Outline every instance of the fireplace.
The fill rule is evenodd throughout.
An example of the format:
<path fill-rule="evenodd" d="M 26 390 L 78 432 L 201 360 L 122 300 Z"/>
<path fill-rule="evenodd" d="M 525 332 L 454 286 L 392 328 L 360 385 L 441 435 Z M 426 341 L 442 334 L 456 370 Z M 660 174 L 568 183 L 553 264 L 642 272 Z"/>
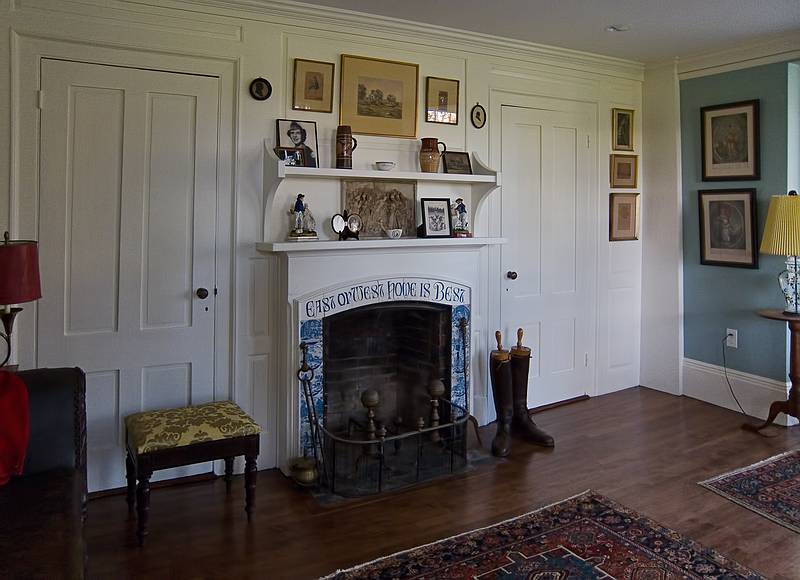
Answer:
<path fill-rule="evenodd" d="M 372 280 L 329 291 L 301 302 L 300 338 L 314 376 L 300 390 L 300 443 L 303 455 L 319 454 L 329 488 L 341 495 L 361 495 L 392 489 L 455 471 L 466 465 L 466 423 L 469 416 L 470 352 L 470 289 L 448 281 L 418 278 Z"/>

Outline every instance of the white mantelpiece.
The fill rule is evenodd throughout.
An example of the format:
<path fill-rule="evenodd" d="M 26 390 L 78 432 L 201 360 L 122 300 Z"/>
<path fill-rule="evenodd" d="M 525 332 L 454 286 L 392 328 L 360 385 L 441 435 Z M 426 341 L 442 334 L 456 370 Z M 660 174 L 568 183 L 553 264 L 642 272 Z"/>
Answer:
<path fill-rule="evenodd" d="M 421 239 L 258 243 L 258 251 L 278 255 L 277 304 L 273 304 L 279 360 L 278 418 L 276 434 L 278 441 L 278 464 L 285 472 L 289 461 L 300 453 L 301 416 L 300 387 L 296 375 L 300 362 L 299 346 L 309 318 L 321 320 L 326 314 L 315 310 L 309 314 L 309 304 L 335 303 L 338 311 L 376 301 L 406 300 L 417 301 L 440 301 L 456 307 L 450 296 L 438 298 L 435 289 L 449 287 L 462 289 L 465 297 L 460 310 L 469 316 L 469 357 L 470 379 L 466 405 L 480 422 L 484 422 L 488 395 L 485 359 L 488 355 L 488 286 L 486 273 L 487 247 L 506 242 L 496 238 L 465 238 L 443 240 Z M 354 298 L 357 289 L 382 287 L 387 291 L 367 298 Z M 398 296 L 388 287 L 409 289 L 408 295 Z"/>

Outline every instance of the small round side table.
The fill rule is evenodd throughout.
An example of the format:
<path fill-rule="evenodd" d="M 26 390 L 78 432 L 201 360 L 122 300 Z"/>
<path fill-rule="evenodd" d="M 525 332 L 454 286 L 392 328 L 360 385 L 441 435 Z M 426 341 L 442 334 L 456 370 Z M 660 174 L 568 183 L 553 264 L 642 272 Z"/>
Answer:
<path fill-rule="evenodd" d="M 757 426 L 749 424 L 742 425 L 744 429 L 752 431 L 759 431 L 772 424 L 779 413 L 784 413 L 789 416 L 800 419 L 800 316 L 785 313 L 779 309 L 758 310 L 758 315 L 769 319 L 786 322 L 790 331 L 790 369 L 789 376 L 792 384 L 787 401 L 776 401 L 771 404 L 767 420 L 762 424 Z"/>

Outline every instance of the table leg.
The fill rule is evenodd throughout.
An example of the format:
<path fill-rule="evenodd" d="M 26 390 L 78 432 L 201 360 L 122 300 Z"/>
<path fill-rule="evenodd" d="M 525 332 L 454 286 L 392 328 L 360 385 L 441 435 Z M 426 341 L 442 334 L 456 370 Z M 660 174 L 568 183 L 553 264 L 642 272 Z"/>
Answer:
<path fill-rule="evenodd" d="M 129 515 L 133 515 L 135 510 L 136 500 L 136 468 L 131 456 L 130 452 L 126 452 L 126 468 L 127 490 L 126 499 L 129 511 Z"/>
<path fill-rule="evenodd" d="M 790 369 L 789 376 L 792 384 L 789 394 L 788 399 L 784 401 L 776 401 L 771 404 L 767 420 L 762 424 L 757 426 L 749 424 L 744 424 L 742 428 L 749 431 L 757 432 L 771 425 L 780 413 L 784 413 L 788 416 L 800 419 L 800 320 L 789 320 L 788 324 L 790 331 Z"/>
<path fill-rule="evenodd" d="M 245 456 L 245 482 L 246 502 L 245 509 L 249 522 L 252 518 L 255 506 L 255 497 L 257 474 L 257 465 L 256 456 Z"/>
<path fill-rule="evenodd" d="M 224 457 L 225 467 L 225 475 L 226 489 L 226 493 L 230 493 L 232 479 L 233 473 L 234 461 L 234 457 Z"/>
<path fill-rule="evenodd" d="M 147 528 L 149 516 L 150 488 L 150 478 L 153 472 L 141 472 L 138 474 L 137 503 L 137 513 L 138 517 L 137 526 L 137 535 L 139 546 L 143 546 L 145 538 L 148 534 Z"/>

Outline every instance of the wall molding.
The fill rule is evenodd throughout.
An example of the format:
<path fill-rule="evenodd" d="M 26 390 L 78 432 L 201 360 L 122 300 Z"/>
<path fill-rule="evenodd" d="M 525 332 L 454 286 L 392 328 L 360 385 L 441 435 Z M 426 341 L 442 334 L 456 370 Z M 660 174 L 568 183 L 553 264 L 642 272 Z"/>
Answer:
<path fill-rule="evenodd" d="M 683 386 L 683 395 L 735 411 L 739 410 L 729 391 L 725 378 L 725 372 L 723 367 L 688 358 L 682 358 L 681 371 Z M 790 383 L 767 378 L 736 370 L 728 369 L 727 373 L 737 397 L 748 414 L 765 420 L 772 401 L 787 397 Z M 781 414 L 775 422 L 780 425 L 795 425 L 799 422 L 795 419 L 788 421 L 786 415 Z"/>
<path fill-rule="evenodd" d="M 794 32 L 770 38 L 766 40 L 762 39 L 754 42 L 727 49 L 715 51 L 677 60 L 678 77 L 682 80 L 711 75 L 778 62 L 782 62 L 800 59 L 800 32 Z"/>
<path fill-rule="evenodd" d="M 342 27 L 362 35 L 376 34 L 384 39 L 390 33 L 407 42 L 415 41 L 458 51 L 499 58 L 546 64 L 563 69 L 571 69 L 583 72 L 642 81 L 644 72 L 644 64 L 640 62 L 514 39 L 413 21 L 287 0 L 195 0 L 190 3 L 180 0 L 117 0 L 123 5 L 137 4 L 163 8 L 169 7 L 185 11 L 243 18 L 292 25 L 301 20 L 304 28 L 314 24 L 323 30 Z"/>

